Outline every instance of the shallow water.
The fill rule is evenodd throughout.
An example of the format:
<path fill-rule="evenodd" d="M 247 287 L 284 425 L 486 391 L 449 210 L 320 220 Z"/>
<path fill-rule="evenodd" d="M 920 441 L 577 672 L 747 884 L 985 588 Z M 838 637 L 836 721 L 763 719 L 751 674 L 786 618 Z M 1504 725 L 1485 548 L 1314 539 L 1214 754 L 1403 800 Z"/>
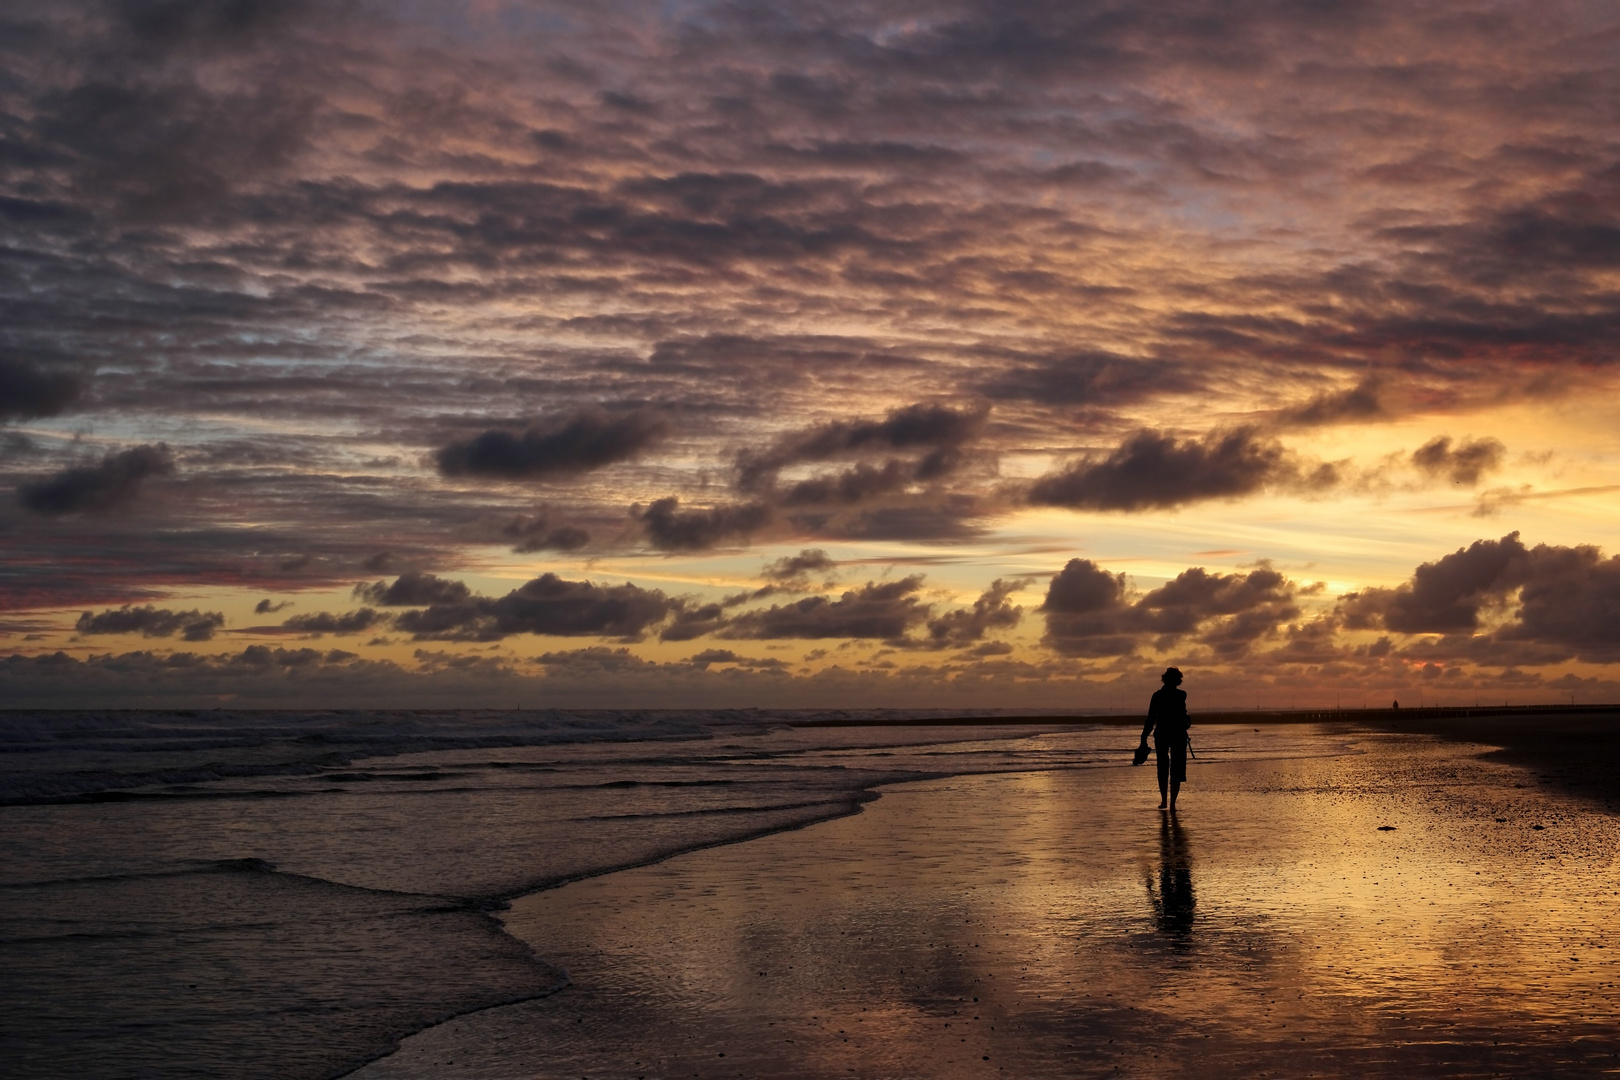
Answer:
<path fill-rule="evenodd" d="M 1031 760 L 1091 768 L 1122 757 L 1120 733 L 1097 729 L 1057 749 L 1008 729 L 787 729 L 760 717 L 642 714 L 631 718 L 474 714 L 195 715 L 109 714 L 36 717 L 0 715 L 0 846 L 0 1077 L 336 1076 L 391 1049 L 405 1035 L 463 1012 L 550 992 L 564 981 L 557 970 L 503 930 L 492 914 L 509 898 L 567 880 L 851 813 L 881 784 L 957 770 L 1003 770 Z"/>
<path fill-rule="evenodd" d="M 570 975 L 572 985 L 547 999 L 491 1009 L 424 1031 L 356 1077 L 503 1077 L 1486 1076 L 1588 1076 L 1620 1069 L 1619 822 L 1589 804 L 1542 790 L 1523 771 L 1474 757 L 1481 749 L 1411 736 L 1353 735 L 1323 729 L 1199 729 L 1201 749 L 1176 818 L 1158 813 L 1149 769 L 1085 766 L 1088 734 L 1044 736 L 1024 748 L 1051 771 L 949 777 L 891 787 L 859 814 L 524 896 L 501 916 L 508 930 Z"/>

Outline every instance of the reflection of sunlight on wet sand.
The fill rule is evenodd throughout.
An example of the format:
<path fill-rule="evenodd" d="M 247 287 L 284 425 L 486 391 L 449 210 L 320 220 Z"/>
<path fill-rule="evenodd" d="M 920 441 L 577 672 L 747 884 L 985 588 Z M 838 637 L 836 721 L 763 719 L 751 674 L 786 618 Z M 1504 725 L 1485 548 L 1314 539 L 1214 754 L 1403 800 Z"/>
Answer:
<path fill-rule="evenodd" d="M 1158 814 L 1149 771 L 1116 768 L 962 777 L 896 787 L 858 816 L 572 885 L 516 902 L 508 927 L 572 973 L 576 985 L 556 998 L 464 1018 L 422 1035 L 360 1076 L 428 1076 L 434 1056 L 452 1053 L 465 1075 L 770 1075 L 774 1076 L 1361 1075 L 1588 1074 L 1597 1064 L 1620 1065 L 1612 1018 L 1619 1000 L 1613 855 L 1620 827 L 1592 808 L 1513 785 L 1523 774 L 1423 740 L 1369 737 L 1365 754 L 1196 765 L 1176 822 Z"/>

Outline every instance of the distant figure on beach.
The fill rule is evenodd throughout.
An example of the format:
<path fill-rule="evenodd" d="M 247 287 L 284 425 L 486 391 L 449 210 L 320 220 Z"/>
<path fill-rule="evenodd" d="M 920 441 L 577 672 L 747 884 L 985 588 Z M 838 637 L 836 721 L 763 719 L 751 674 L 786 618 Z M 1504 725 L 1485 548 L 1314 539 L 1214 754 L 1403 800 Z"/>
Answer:
<path fill-rule="evenodd" d="M 1179 689 L 1183 676 L 1179 669 L 1170 666 L 1160 678 L 1164 685 L 1152 695 L 1147 720 L 1142 731 L 1141 744 L 1145 748 L 1149 734 L 1154 735 L 1158 783 L 1161 796 L 1160 809 L 1175 809 L 1180 786 L 1186 779 L 1186 760 L 1190 722 L 1186 707 L 1186 693 Z"/>
<path fill-rule="evenodd" d="M 1392 709 L 1397 711 L 1400 707 L 1399 705 L 1398 698 L 1392 702 Z"/>

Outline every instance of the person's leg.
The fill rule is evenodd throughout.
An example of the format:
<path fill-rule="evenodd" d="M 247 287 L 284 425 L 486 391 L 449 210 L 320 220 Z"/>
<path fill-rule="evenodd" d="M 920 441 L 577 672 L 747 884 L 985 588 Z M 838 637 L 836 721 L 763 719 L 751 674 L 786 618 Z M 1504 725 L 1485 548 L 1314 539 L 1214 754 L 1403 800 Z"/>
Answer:
<path fill-rule="evenodd" d="M 1169 800 L 1169 809 L 1173 811 L 1176 809 L 1176 804 L 1181 784 L 1177 781 L 1172 780 L 1170 787 Z"/>
<path fill-rule="evenodd" d="M 1168 789 L 1171 767 L 1170 755 L 1167 748 L 1156 744 L 1156 767 L 1158 783 L 1161 799 L 1159 808 L 1164 809 L 1167 805 Z"/>
<path fill-rule="evenodd" d="M 1174 748 L 1171 755 L 1169 808 L 1175 810 L 1180 787 L 1186 777 L 1186 751 L 1184 742 L 1182 745 Z"/>

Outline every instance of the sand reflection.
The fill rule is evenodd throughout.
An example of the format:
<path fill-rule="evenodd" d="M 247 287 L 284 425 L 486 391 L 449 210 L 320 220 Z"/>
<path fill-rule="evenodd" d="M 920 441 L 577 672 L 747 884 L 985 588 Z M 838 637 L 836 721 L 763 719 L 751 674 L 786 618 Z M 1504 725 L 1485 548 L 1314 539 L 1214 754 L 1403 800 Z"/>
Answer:
<path fill-rule="evenodd" d="M 437 1079 L 452 1060 L 457 1074 L 500 1080 L 548 1076 L 767 1076 L 788 1080 L 988 1077 L 1350 1075 L 1383 1079 L 1490 1075 L 1585 1076 L 1620 1064 L 1612 1017 L 1620 1006 L 1620 902 L 1612 875 L 1620 828 L 1613 819 L 1516 786 L 1518 775 L 1421 742 L 1392 740 L 1346 756 L 1239 762 L 1200 768 L 1176 818 L 1158 813 L 1138 771 L 1127 768 L 953 778 L 893 788 L 859 815 L 520 898 L 505 917 L 509 929 L 574 977 L 569 990 L 541 1002 L 480 1013 L 423 1033 L 358 1077 Z"/>
<path fill-rule="evenodd" d="M 1146 881 L 1146 889 L 1158 929 L 1179 949 L 1191 945 L 1197 901 L 1193 883 L 1192 858 L 1186 831 L 1175 814 L 1165 814 L 1161 819 L 1159 833 L 1159 865 L 1156 879 L 1150 872 Z"/>

